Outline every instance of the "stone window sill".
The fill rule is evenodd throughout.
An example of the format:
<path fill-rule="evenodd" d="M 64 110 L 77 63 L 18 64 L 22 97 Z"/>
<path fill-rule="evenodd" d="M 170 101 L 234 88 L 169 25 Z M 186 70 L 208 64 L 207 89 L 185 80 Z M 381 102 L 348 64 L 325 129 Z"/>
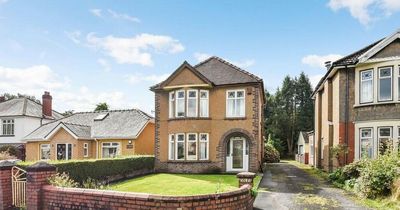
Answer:
<path fill-rule="evenodd" d="M 169 118 L 168 121 L 173 121 L 188 120 L 210 120 L 213 118 L 207 117 L 184 117 L 180 118 Z"/>
<path fill-rule="evenodd" d="M 185 164 L 196 163 L 211 163 L 211 160 L 168 160 L 167 163 L 181 163 Z"/>
<path fill-rule="evenodd" d="M 384 102 L 375 102 L 371 103 L 359 104 L 353 106 L 353 108 L 363 107 L 374 106 L 385 105 L 396 104 L 400 104 L 400 101 L 388 101 Z"/>
<path fill-rule="evenodd" d="M 248 118 L 244 117 L 225 117 L 225 120 L 245 120 Z"/>
<path fill-rule="evenodd" d="M 0 137 L 15 137 L 15 135 L 0 135 Z"/>

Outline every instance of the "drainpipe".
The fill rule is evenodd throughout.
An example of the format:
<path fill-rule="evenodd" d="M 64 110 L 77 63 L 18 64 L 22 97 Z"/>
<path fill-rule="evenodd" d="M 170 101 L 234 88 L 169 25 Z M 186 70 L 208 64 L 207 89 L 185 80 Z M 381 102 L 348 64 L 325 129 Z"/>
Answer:
<path fill-rule="evenodd" d="M 345 66 L 346 74 L 346 86 L 345 103 L 345 144 L 347 148 L 348 146 L 348 138 L 349 134 L 348 133 L 349 113 L 349 70 L 347 65 Z M 344 163 L 346 166 L 347 162 L 348 156 L 346 152 L 344 155 Z"/>
<path fill-rule="evenodd" d="M 96 138 L 94 139 L 96 143 L 96 159 L 98 159 L 98 148 L 99 150 L 98 145 L 98 140 Z"/>

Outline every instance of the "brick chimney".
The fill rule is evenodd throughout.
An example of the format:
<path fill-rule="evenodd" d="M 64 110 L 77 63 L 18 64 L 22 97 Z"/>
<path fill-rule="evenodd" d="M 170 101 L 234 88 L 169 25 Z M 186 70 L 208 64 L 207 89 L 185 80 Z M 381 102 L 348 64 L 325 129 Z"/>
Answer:
<path fill-rule="evenodd" d="M 52 117 L 52 95 L 51 97 L 50 92 L 47 91 L 46 90 L 42 96 L 42 114 L 45 116 Z"/>
<path fill-rule="evenodd" d="M 0 96 L 0 103 L 5 101 L 5 96 Z"/>

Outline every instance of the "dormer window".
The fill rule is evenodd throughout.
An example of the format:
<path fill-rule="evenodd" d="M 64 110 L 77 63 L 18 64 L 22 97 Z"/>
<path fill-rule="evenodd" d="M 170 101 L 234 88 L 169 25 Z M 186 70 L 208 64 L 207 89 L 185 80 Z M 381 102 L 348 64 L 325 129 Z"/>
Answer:
<path fill-rule="evenodd" d="M 105 119 L 109 114 L 110 113 L 104 113 L 100 114 L 94 118 L 94 121 L 101 121 Z"/>

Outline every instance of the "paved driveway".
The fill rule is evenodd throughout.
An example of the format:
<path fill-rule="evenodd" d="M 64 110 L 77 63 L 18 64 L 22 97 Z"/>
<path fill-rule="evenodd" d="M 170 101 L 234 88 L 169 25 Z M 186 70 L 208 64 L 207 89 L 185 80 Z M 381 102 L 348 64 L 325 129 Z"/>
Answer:
<path fill-rule="evenodd" d="M 288 209 L 299 209 L 303 210 L 324 209 L 367 209 L 356 204 L 346 196 L 344 191 L 333 187 L 323 181 L 311 176 L 303 170 L 287 162 L 283 161 L 281 163 L 273 164 L 268 164 L 264 174 L 264 176 L 260 184 L 260 190 L 254 204 L 254 209 L 269 209 L 273 210 Z"/>

